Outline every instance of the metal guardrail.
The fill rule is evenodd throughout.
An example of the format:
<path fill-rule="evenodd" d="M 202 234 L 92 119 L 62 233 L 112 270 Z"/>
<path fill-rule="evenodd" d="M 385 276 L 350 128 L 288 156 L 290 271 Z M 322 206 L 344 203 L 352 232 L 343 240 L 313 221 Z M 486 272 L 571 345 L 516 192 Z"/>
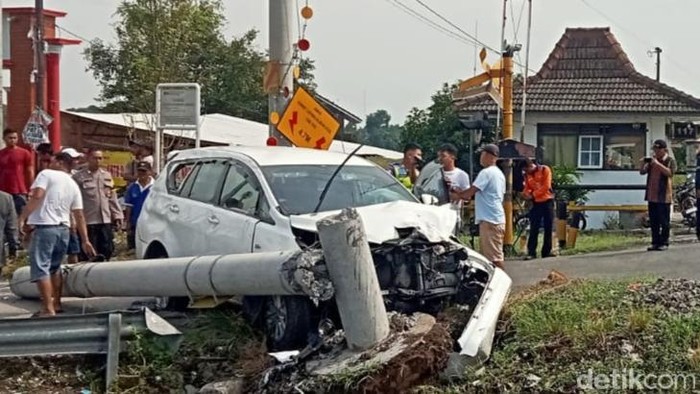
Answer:
<path fill-rule="evenodd" d="M 181 332 L 151 310 L 145 307 L 139 311 L 120 311 L 80 315 L 68 315 L 45 318 L 36 318 L 4 319 L 0 320 L 0 357 L 18 357 L 75 354 L 107 354 L 106 383 L 108 389 L 117 376 L 119 353 L 124 350 L 123 341 L 133 339 L 138 335 L 144 333 L 151 333 L 168 339 L 171 346 L 176 349 L 181 339 Z"/>

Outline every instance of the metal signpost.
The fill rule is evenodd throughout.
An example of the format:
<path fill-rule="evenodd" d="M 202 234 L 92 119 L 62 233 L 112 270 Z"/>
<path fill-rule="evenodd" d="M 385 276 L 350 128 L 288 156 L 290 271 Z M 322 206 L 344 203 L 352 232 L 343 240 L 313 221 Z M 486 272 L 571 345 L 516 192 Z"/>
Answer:
<path fill-rule="evenodd" d="M 200 111 L 201 107 L 200 94 L 200 86 L 196 83 L 164 83 L 157 86 L 156 101 L 156 118 L 157 116 L 154 158 L 154 170 L 156 173 L 160 172 L 163 153 L 163 132 L 165 129 L 174 130 L 195 130 L 195 147 L 200 148 Z"/>

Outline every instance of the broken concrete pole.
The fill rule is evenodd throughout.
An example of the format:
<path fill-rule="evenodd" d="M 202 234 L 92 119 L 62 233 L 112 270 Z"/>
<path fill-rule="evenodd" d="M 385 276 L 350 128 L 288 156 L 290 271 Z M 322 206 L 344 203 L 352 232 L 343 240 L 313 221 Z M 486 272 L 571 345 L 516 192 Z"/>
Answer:
<path fill-rule="evenodd" d="M 356 210 L 351 208 L 344 210 L 339 214 L 320 220 L 317 224 L 318 231 L 328 272 L 334 285 L 336 301 L 349 348 L 355 350 L 366 350 L 376 345 L 389 335 L 389 323 L 368 242 L 361 219 Z"/>
<path fill-rule="evenodd" d="M 321 251 L 287 251 L 263 253 L 125 261 L 117 261 L 106 263 L 87 263 L 64 267 L 67 271 L 64 275 L 64 296 L 83 297 L 179 296 L 288 295 L 306 295 L 316 300 L 327 300 L 333 297 L 333 288 L 323 265 L 316 265 L 323 257 Z M 12 292 L 20 298 L 38 298 L 37 286 L 29 281 L 29 266 L 16 270 L 10 282 Z"/>

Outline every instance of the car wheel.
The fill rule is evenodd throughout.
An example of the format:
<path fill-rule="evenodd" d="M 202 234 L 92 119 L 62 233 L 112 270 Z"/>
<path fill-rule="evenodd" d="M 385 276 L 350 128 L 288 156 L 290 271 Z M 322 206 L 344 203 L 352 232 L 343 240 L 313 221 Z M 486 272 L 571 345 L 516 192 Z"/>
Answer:
<path fill-rule="evenodd" d="M 298 349 L 306 345 L 307 341 L 308 335 L 312 327 L 313 315 L 313 309 L 309 300 L 305 297 L 291 296 L 266 296 L 262 318 L 262 322 L 263 330 L 268 340 L 268 345 L 271 350 L 276 351 L 291 350 Z"/>

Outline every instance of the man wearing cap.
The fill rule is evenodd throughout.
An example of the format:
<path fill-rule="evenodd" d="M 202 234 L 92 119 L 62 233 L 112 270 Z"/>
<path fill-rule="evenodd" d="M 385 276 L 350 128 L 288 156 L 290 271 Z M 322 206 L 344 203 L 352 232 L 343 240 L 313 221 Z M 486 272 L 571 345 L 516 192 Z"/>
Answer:
<path fill-rule="evenodd" d="M 138 162 L 137 169 L 137 173 L 138 177 L 136 182 L 132 183 L 127 189 L 124 198 L 124 204 L 126 208 L 127 243 L 129 249 L 135 249 L 135 234 L 137 222 L 143 205 L 149 193 L 150 189 L 154 182 L 151 176 L 151 166 L 149 162 Z"/>
<path fill-rule="evenodd" d="M 673 194 L 672 179 L 677 169 L 677 165 L 675 159 L 668 154 L 668 149 L 666 141 L 660 139 L 653 142 L 653 153 L 651 157 L 642 159 L 642 165 L 639 173 L 647 176 L 645 199 L 648 203 L 648 213 L 650 222 L 652 241 L 652 245 L 647 249 L 650 251 L 660 251 L 665 250 L 669 247 L 671 205 L 673 201 Z"/>
<path fill-rule="evenodd" d="M 90 151 L 88 155 L 88 164 L 87 168 L 76 173 L 72 178 L 77 182 L 82 194 L 89 239 L 103 259 L 109 262 L 114 250 L 114 238 L 113 225 L 120 229 L 123 218 L 123 214 L 114 189 L 114 182 L 110 173 L 101 167 L 103 159 L 103 152 L 95 149 Z M 86 259 L 84 254 L 81 258 Z"/>
<path fill-rule="evenodd" d="M 498 146 L 494 144 L 487 144 L 480 151 L 480 163 L 483 168 L 478 174 L 470 188 L 465 191 L 452 193 L 452 199 L 460 198 L 467 200 L 475 197 L 475 222 L 479 227 L 480 253 L 500 268 L 504 268 L 504 258 L 503 243 L 505 232 L 505 214 L 503 203 L 506 190 L 506 181 L 503 172 L 496 166 L 500 152 Z"/>
<path fill-rule="evenodd" d="M 79 256 L 81 251 L 80 244 L 80 240 L 77 231 L 76 221 L 72 214 L 71 217 L 70 234 L 67 252 L 69 265 L 79 262 Z M 60 152 L 70 158 L 70 160 L 63 169 L 65 171 L 72 176 L 79 172 L 76 168 L 80 159 L 85 156 L 73 148 L 68 148 L 64 147 Z"/>

